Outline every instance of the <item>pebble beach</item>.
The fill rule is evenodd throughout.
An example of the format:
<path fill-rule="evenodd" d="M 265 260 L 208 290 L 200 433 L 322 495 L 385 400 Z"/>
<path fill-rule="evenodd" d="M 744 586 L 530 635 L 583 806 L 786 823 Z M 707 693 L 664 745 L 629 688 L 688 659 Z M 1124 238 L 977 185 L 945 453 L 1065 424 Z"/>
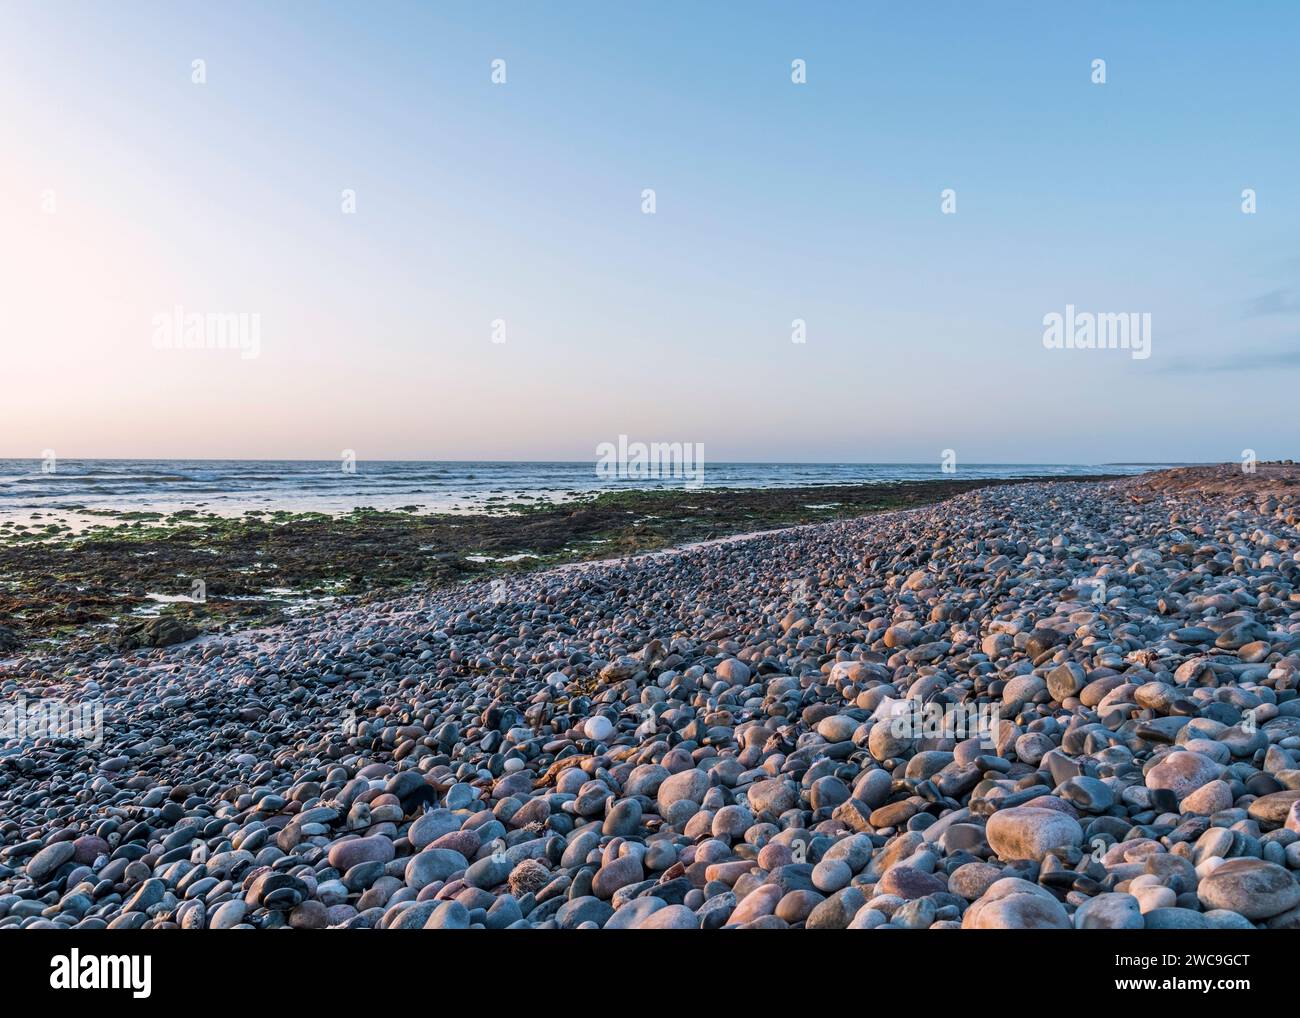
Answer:
<path fill-rule="evenodd" d="M 1289 466 L 1187 468 L 1104 482 L 1046 481 L 978 489 L 935 505 L 725 540 L 654 555 L 553 569 L 333 610 L 276 626 L 95 659 L 26 655 L 0 669 L 3 702 L 45 701 L 103 712 L 97 738 L 22 735 L 0 739 L 0 928 L 597 929 L 1296 929 L 1300 916 L 1300 469 Z M 975 733 L 900 725 L 900 703 L 989 722 Z"/>

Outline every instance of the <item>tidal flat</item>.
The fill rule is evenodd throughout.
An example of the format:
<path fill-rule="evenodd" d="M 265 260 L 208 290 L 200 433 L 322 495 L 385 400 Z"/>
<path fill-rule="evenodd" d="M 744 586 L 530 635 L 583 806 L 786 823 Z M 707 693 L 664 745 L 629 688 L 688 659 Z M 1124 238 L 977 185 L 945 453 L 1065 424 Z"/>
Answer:
<path fill-rule="evenodd" d="M 617 491 L 566 501 L 505 501 L 489 511 L 461 514 L 360 508 L 341 515 L 254 510 L 233 518 L 195 512 L 105 511 L 75 506 L 42 514 L 38 525 L 0 525 L 0 657 L 57 650 L 94 654 L 179 643 L 201 635 L 277 623 L 317 609 L 414 591 L 442 588 L 469 579 L 508 575 L 570 562 L 617 558 L 731 535 L 825 522 L 926 504 L 992 484 L 1026 482 L 957 479 L 780 488 Z"/>

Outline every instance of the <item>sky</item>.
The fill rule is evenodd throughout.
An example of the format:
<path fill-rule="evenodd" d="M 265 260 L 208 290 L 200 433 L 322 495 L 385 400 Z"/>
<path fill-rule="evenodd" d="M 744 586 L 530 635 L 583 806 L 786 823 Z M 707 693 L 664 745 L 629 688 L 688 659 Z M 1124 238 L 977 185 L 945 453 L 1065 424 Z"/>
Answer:
<path fill-rule="evenodd" d="M 591 459 L 602 441 L 698 442 L 711 460 L 929 462 L 952 448 L 961 462 L 1201 461 L 1300 455 L 1300 3 L 629 3 L 120 4 L 6 1 L 0 9 L 0 456 L 336 459 L 344 448 L 364 459 Z M 1150 357 L 1119 349 L 1047 349 L 1044 316 L 1077 312 L 1150 314 Z M 169 345 L 181 325 L 245 314 L 244 349 Z"/>

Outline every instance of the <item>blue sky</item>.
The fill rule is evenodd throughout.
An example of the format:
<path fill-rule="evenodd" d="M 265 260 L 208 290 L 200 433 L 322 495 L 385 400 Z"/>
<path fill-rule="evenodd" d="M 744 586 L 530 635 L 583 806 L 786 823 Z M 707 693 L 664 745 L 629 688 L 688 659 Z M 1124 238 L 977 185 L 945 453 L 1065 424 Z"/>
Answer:
<path fill-rule="evenodd" d="M 590 459 L 601 441 L 702 441 L 711 460 L 929 461 L 950 447 L 965 461 L 1235 460 L 1246 447 L 1265 457 L 1296 455 L 1300 426 L 1290 403 L 1300 381 L 1300 4 L 1249 4 L 286 4 L 8 4 L 0 52 L 0 115 L 9 149 L 0 169 L 0 266 L 9 287 L 0 455 L 334 457 L 345 447 L 365 458 Z M 1069 303 L 1085 311 L 1152 313 L 1152 357 L 1138 362 L 1123 351 L 1044 350 L 1042 317 Z M 159 350 L 151 341 L 152 316 L 175 308 L 260 315 L 260 356 L 248 360 L 229 350 Z M 957 214 L 940 213 L 942 189 L 956 190 Z M 1258 213 L 1241 213 L 1242 189 L 1256 189 Z M 341 190 L 356 191 L 357 213 L 340 213 Z M 793 59 L 807 61 L 807 84 L 790 82 Z M 656 190 L 656 214 L 641 213 L 642 189 Z M 191 83 L 192 60 L 206 61 L 207 84 Z M 807 343 L 790 342 L 793 319 L 807 322 Z M 1106 60 L 1106 84 L 1089 80 L 1095 58 Z M 506 60 L 506 84 L 489 78 L 496 58 Z M 491 342 L 492 321 L 505 321 L 506 343 Z"/>

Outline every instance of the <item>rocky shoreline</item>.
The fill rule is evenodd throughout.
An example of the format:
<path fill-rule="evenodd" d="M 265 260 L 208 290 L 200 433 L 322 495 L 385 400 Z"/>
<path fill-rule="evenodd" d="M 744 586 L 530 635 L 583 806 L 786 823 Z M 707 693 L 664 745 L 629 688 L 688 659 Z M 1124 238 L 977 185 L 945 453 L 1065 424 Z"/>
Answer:
<path fill-rule="evenodd" d="M 1244 475 L 1227 467 L 1096 483 L 1044 482 L 982 488 L 927 507 L 761 535 L 663 555 L 537 572 L 334 610 L 267 629 L 98 659 L 30 657 L 0 672 L 3 697 L 102 710 L 101 742 L 62 736 L 0 742 L 0 928 L 1131 928 L 1300 928 L 1300 474 L 1282 466 Z M 919 725 L 899 704 L 981 724 L 972 732 Z"/>
<path fill-rule="evenodd" d="M 0 522 L 0 664 L 16 655 L 80 652 L 87 658 L 143 647 L 169 646 L 199 636 L 271 624 L 334 606 L 458 584 L 475 577 L 505 577 L 562 563 L 612 558 L 728 535 L 845 518 L 933 502 L 990 484 L 1023 482 L 951 477 L 935 480 L 781 488 L 628 490 L 557 501 L 503 502 L 490 512 L 434 513 L 360 508 L 340 515 L 257 510 L 227 518 L 188 509 L 173 513 L 101 511 L 92 529 L 78 530 L 68 513 L 45 511 L 35 527 Z"/>

